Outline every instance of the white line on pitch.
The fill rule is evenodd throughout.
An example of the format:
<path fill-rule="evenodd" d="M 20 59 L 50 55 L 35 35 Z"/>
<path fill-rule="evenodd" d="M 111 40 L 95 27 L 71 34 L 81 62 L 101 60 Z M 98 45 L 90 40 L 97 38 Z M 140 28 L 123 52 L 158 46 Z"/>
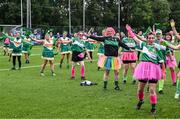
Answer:
<path fill-rule="evenodd" d="M 33 56 L 37 56 L 42 54 L 31 54 L 30 57 Z M 0 58 L 0 59 L 7 58 L 9 57 L 3 56 L 1 57 Z M 22 54 L 22 56 L 23 56 L 23 55 Z"/>
<path fill-rule="evenodd" d="M 42 65 L 37 65 L 33 66 L 21 67 L 21 69 L 25 69 L 34 68 L 40 67 Z M 0 71 L 11 71 L 11 69 L 7 68 L 9 69 L 0 69 Z M 54 65 L 59 65 L 59 63 L 54 63 Z M 94 62 L 98 60 L 92 60 Z M 88 62 L 90 61 L 86 61 L 84 62 Z"/>

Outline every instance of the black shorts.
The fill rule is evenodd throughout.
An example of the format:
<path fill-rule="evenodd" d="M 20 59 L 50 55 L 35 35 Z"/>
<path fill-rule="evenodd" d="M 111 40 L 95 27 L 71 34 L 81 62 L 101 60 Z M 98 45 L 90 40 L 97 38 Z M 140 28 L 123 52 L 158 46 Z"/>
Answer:
<path fill-rule="evenodd" d="M 147 83 L 155 83 L 155 84 L 159 81 L 157 80 L 139 80 L 139 82 L 145 83 L 149 82 Z"/>
<path fill-rule="evenodd" d="M 123 63 L 123 64 L 136 63 L 136 60 L 132 60 L 132 61 L 127 60 L 125 61 L 126 60 L 122 61 Z"/>
<path fill-rule="evenodd" d="M 178 68 L 180 69 L 180 62 L 179 60 Z"/>
<path fill-rule="evenodd" d="M 84 57 L 82 58 L 78 56 L 81 52 L 79 52 L 73 51 L 72 54 L 72 61 L 75 62 L 83 61 L 84 59 Z"/>

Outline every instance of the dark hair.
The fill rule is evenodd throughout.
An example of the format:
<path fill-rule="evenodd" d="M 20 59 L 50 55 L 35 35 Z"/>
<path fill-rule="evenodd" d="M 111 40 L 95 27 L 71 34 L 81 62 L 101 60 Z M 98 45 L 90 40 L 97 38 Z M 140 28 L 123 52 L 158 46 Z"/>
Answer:
<path fill-rule="evenodd" d="M 152 32 L 148 34 L 147 37 L 150 35 L 156 36 L 152 33 Z"/>
<path fill-rule="evenodd" d="M 169 41 L 172 41 L 172 36 L 169 32 L 164 35 L 166 36 L 168 35 L 171 36 L 171 40 Z M 165 40 L 166 40 L 166 39 L 165 38 Z"/>

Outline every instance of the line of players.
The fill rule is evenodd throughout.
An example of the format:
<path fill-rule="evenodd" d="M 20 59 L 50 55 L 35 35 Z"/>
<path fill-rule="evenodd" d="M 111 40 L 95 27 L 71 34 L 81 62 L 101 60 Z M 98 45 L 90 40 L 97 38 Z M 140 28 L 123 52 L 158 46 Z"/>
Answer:
<path fill-rule="evenodd" d="M 159 93 L 163 95 L 164 82 L 166 78 L 166 66 L 170 68 L 171 74 L 172 82 L 175 87 L 176 83 L 176 76 L 175 67 L 177 66 L 175 56 L 173 49 L 176 49 L 170 45 L 174 38 L 174 33 L 178 39 L 179 37 L 172 20 L 171 25 L 173 31 L 166 33 L 164 38 L 161 30 L 153 27 L 152 31 L 148 29 L 144 34 L 140 32 L 136 35 L 129 25 L 126 26 L 128 36 L 123 36 L 123 34 L 116 33 L 112 27 L 108 27 L 102 31 L 102 36 L 95 36 L 90 33 L 85 33 L 81 31 L 74 34 L 72 38 L 67 38 L 67 32 L 64 32 L 62 37 L 53 37 L 52 32 L 48 32 L 45 36 L 44 40 L 39 40 L 36 38 L 29 36 L 31 35 L 25 36 L 18 33 L 11 35 L 3 34 L 4 44 L 5 54 L 8 48 L 8 53 L 12 54 L 13 64 L 12 70 L 15 70 L 16 58 L 18 59 L 19 65 L 19 70 L 21 67 L 21 59 L 22 51 L 25 53 L 26 63 L 29 63 L 29 56 L 31 48 L 31 41 L 34 41 L 43 45 L 42 57 L 44 61 L 41 67 L 40 75 L 44 76 L 44 70 L 48 61 L 50 64 L 52 76 L 56 76 L 54 69 L 54 57 L 61 48 L 60 68 L 62 68 L 62 64 L 66 55 L 67 58 L 67 68 L 69 68 L 70 60 L 70 55 L 71 57 L 72 64 L 71 71 L 71 78 L 75 80 L 75 67 L 78 62 L 81 66 L 81 79 L 85 81 L 85 69 L 84 60 L 86 56 L 92 61 L 92 53 L 94 49 L 95 44 L 99 43 L 98 56 L 98 70 L 105 68 L 103 77 L 104 83 L 104 89 L 107 89 L 108 80 L 109 74 L 111 69 L 114 70 L 114 80 L 115 90 L 120 90 L 118 82 L 119 76 L 119 70 L 122 63 L 124 66 L 123 79 L 124 85 L 127 80 L 127 73 L 129 69 L 129 66 L 131 66 L 133 75 L 132 80 L 133 84 L 136 84 L 136 79 L 139 80 L 138 91 L 138 97 L 139 101 L 137 105 L 137 109 L 140 109 L 142 104 L 144 103 L 144 88 L 146 83 L 149 82 L 150 100 L 152 107 L 151 112 L 154 113 L 156 112 L 156 105 L 157 101 L 156 90 L 155 92 L 157 82 L 159 81 Z M 179 98 L 179 81 L 178 79 L 177 90 L 175 98 Z M 136 64 L 138 59 L 137 50 L 140 54 L 139 58 L 140 62 L 136 67 Z M 119 47 L 123 47 L 120 53 L 119 51 Z M 57 49 L 54 48 L 57 47 Z"/>

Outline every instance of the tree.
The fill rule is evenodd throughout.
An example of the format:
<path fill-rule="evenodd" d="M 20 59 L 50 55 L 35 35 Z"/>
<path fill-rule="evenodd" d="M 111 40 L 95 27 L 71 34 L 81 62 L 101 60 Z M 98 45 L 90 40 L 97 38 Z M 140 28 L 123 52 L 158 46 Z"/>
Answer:
<path fill-rule="evenodd" d="M 129 18 L 130 23 L 134 25 L 134 27 L 142 27 L 140 28 L 146 27 L 146 28 L 150 25 L 152 24 L 153 17 L 152 6 L 151 2 L 148 0 L 136 0 L 132 3 L 131 7 L 129 11 L 129 15 L 128 20 Z"/>
<path fill-rule="evenodd" d="M 153 8 L 152 6 L 153 12 L 154 22 L 162 23 L 167 24 L 169 21 L 169 17 L 171 10 L 170 11 L 170 6 L 167 0 L 154 0 L 156 1 L 152 2 L 152 4 Z"/>
<path fill-rule="evenodd" d="M 170 7 L 171 11 L 170 15 L 170 19 L 174 19 L 176 22 L 176 26 L 179 32 L 180 32 L 180 1 L 174 0 L 169 0 Z"/>
<path fill-rule="evenodd" d="M 170 17 L 171 18 L 175 19 L 177 25 L 177 29 L 180 28 L 180 1 L 176 0 L 121 0 L 121 17 L 120 21 L 122 26 L 128 23 L 139 29 L 141 29 L 144 27 L 152 26 L 155 23 L 160 23 L 167 28 Z M 32 4 L 32 27 L 55 26 L 68 26 L 68 0 L 31 0 Z M 86 0 L 86 26 L 99 26 L 103 27 L 110 26 L 117 27 L 118 19 L 118 3 L 117 5 L 118 0 Z M 0 24 L 20 24 L 20 0 L 0 0 Z M 83 0 L 71 0 L 71 10 L 72 26 L 74 26 L 78 29 L 75 31 L 82 30 L 83 14 Z M 23 0 L 24 16 L 24 21 L 26 21 L 26 2 Z"/>

